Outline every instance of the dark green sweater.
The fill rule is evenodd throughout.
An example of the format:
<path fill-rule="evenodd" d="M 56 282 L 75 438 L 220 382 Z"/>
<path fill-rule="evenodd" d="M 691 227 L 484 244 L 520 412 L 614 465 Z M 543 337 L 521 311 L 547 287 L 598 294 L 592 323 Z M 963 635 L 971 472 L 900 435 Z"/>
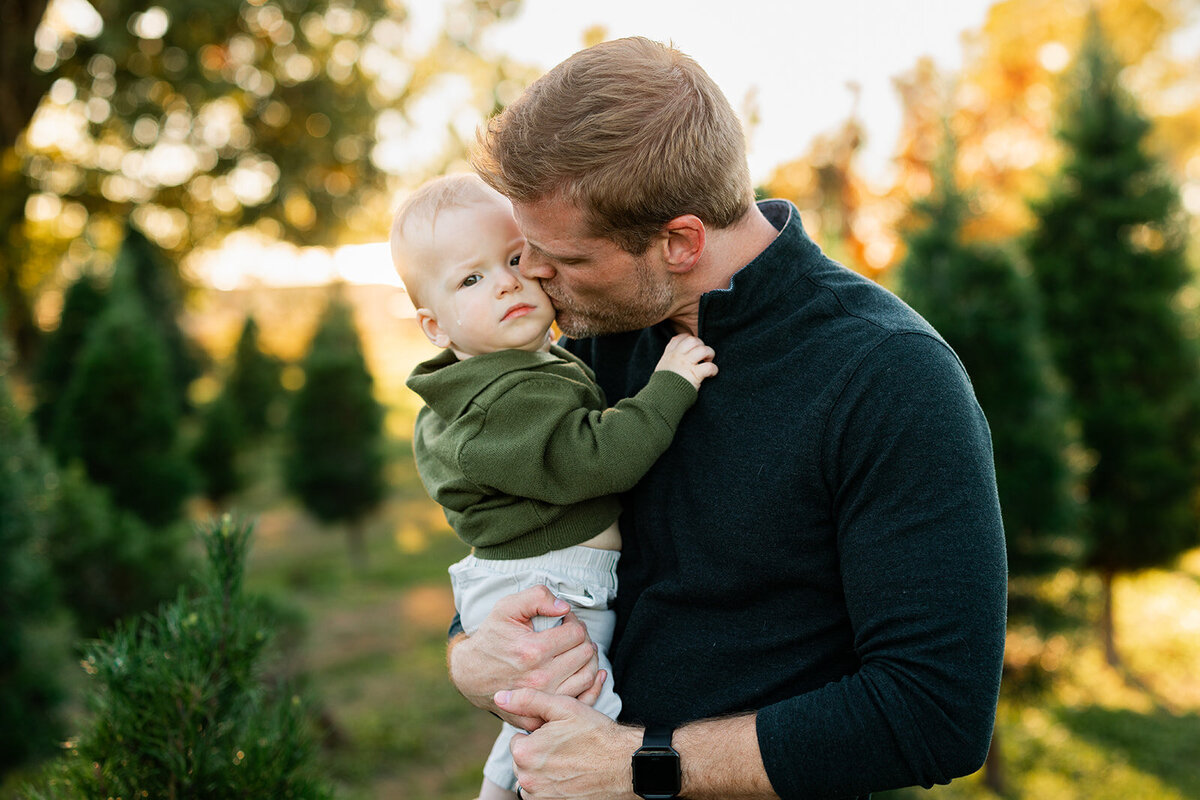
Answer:
<path fill-rule="evenodd" d="M 509 559 L 531 557 L 585 542 L 608 527 L 621 513 L 617 494 L 630 489 L 668 446 L 681 418 L 697 397 L 697 390 L 681 375 L 668 371 L 652 372 L 639 392 L 609 409 L 590 369 L 568 352 L 554 345 L 549 353 L 504 350 L 459 361 L 449 349 L 416 367 L 406 383 L 427 403 L 417 417 L 413 447 L 419 473 L 430 495 L 443 506 L 449 523 L 480 559 Z"/>
<path fill-rule="evenodd" d="M 886 290 L 826 258 L 803 232 L 794 206 L 769 200 L 761 208 L 782 233 L 766 251 L 735 275 L 729 289 L 707 293 L 701 301 L 698 334 L 715 349 L 720 374 L 707 382 L 669 448 L 624 500 L 618 624 L 611 655 L 624 721 L 671 723 L 758 709 L 758 743 L 773 787 L 784 798 L 830 798 L 907 785 L 943 783 L 978 769 L 987 752 L 998 691 L 1005 632 L 1006 564 L 987 425 L 958 359 L 927 323 Z M 569 344 L 592 366 L 608 398 L 621 398 L 643 383 L 672 331 L 664 326 Z"/>

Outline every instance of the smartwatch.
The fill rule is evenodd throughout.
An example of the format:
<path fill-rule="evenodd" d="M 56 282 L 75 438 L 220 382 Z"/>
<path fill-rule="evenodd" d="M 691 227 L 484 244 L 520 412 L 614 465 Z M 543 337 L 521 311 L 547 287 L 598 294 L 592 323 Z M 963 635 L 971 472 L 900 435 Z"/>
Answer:
<path fill-rule="evenodd" d="M 670 800 L 677 797 L 681 787 L 681 776 L 680 755 L 671 745 L 673 729 L 665 726 L 648 726 L 645 731 L 642 745 L 632 756 L 633 791 L 646 800 Z"/>

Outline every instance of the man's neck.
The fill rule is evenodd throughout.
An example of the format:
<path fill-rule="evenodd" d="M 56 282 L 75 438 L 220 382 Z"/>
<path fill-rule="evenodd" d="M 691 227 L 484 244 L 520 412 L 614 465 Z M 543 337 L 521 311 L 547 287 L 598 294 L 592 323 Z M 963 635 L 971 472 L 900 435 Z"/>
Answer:
<path fill-rule="evenodd" d="M 726 229 L 707 229 L 704 251 L 699 262 L 691 271 L 679 278 L 681 301 L 669 318 L 676 331 L 697 334 L 700 298 L 706 292 L 728 288 L 734 274 L 748 264 L 768 247 L 779 232 L 763 214 L 756 204 L 752 204 L 746 215 L 736 224 Z"/>

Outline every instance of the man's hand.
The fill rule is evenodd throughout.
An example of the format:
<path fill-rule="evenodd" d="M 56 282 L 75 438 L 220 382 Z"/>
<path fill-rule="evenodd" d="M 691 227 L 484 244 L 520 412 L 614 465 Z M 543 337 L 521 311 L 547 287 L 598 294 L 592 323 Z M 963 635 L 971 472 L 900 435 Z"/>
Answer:
<path fill-rule="evenodd" d="M 642 729 L 617 724 L 613 720 L 576 699 L 529 689 L 499 691 L 495 698 L 497 706 L 511 716 L 526 719 L 536 719 L 539 723 L 532 734 L 514 736 L 510 745 L 522 796 L 531 800 L 554 800 L 559 797 L 577 800 L 637 800 L 632 791 L 631 757 L 641 743 Z"/>
<path fill-rule="evenodd" d="M 516 715 L 497 707 L 492 698 L 498 690 L 514 688 L 530 688 L 580 699 L 584 704 L 594 704 L 605 676 L 598 668 L 597 652 L 584 626 L 570 610 L 569 604 L 557 598 L 544 586 L 536 586 L 500 600 L 480 627 L 471 636 L 459 636 L 451 642 L 448 657 L 450 679 L 459 691 L 477 707 L 494 712 L 515 726 L 529 730 L 541 723 L 541 719 Z M 532 619 L 538 616 L 565 617 L 562 624 L 543 632 L 533 632 Z"/>
<path fill-rule="evenodd" d="M 510 715 L 539 721 L 533 733 L 514 736 L 510 746 L 522 795 L 533 800 L 636 800 L 632 790 L 632 754 L 642 745 L 643 729 L 619 724 L 577 700 L 527 689 L 497 692 L 496 705 Z M 682 780 L 680 796 L 702 800 L 779 800 L 767 776 L 759 749 L 755 713 L 685 724 L 676 730 L 671 743 L 681 756 Z"/>
<path fill-rule="evenodd" d="M 673 371 L 685 378 L 698 390 L 702 381 L 717 374 L 718 368 L 712 361 L 715 355 L 714 350 L 697 337 L 689 334 L 677 334 L 668 343 L 655 369 Z"/>

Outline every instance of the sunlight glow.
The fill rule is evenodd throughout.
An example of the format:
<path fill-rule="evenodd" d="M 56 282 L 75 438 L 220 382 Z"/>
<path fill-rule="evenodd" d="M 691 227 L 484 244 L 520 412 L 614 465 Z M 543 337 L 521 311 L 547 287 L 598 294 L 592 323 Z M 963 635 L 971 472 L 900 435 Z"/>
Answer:
<path fill-rule="evenodd" d="M 189 275 L 219 290 L 229 291 L 257 286 L 285 287 L 318 285 L 340 280 L 351 284 L 402 285 L 392 266 L 389 247 L 384 242 L 345 246 L 332 250 L 314 247 L 302 248 L 273 240 L 255 231 L 245 230 L 230 235 L 220 247 L 195 252 L 186 259 L 184 269 Z M 399 317 L 413 316 L 411 304 L 406 303 L 392 311 Z"/>
<path fill-rule="evenodd" d="M 154 6 L 141 13 L 133 15 L 130 19 L 129 24 L 130 31 L 141 39 L 150 40 L 161 39 L 166 33 L 169 28 L 170 21 L 166 10 L 159 6 Z"/>

